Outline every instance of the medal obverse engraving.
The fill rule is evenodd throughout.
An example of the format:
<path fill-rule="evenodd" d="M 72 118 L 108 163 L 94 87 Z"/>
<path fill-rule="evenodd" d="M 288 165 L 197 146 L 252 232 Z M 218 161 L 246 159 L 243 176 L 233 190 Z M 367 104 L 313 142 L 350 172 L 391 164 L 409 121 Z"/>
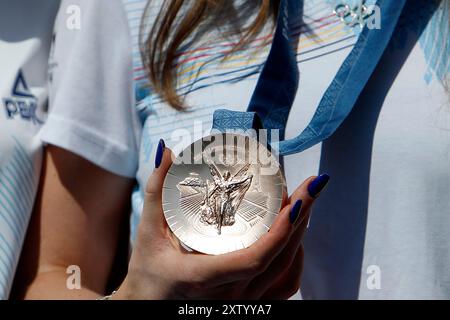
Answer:
<path fill-rule="evenodd" d="M 220 236 L 222 227 L 227 226 L 232 226 L 235 222 L 235 216 L 236 212 L 251 184 L 253 176 L 248 174 L 249 164 L 244 165 L 237 173 L 233 175 L 227 170 L 221 173 L 214 163 L 208 163 L 212 178 L 204 181 L 200 178 L 194 177 L 188 177 L 178 184 L 179 189 L 181 194 L 181 198 L 187 197 L 183 187 L 197 188 L 203 195 L 203 199 L 200 208 L 200 222 L 209 225 L 215 226 Z"/>
<path fill-rule="evenodd" d="M 165 179 L 163 189 L 163 208 L 166 219 L 170 228 L 183 244 L 194 250 L 209 254 L 220 254 L 248 247 L 267 231 L 281 208 L 282 198 L 286 188 L 284 178 L 276 158 L 261 144 L 249 137 L 245 137 L 245 143 L 237 143 L 243 136 L 228 133 L 210 136 L 196 142 L 182 152 L 173 163 Z M 262 174 L 264 167 L 258 157 L 258 151 L 267 156 L 269 161 L 275 161 L 276 167 L 272 174 Z M 257 148 L 252 149 L 250 147 L 252 141 Z M 195 143 L 200 143 L 200 148 L 195 147 Z M 211 140 L 217 140 L 215 144 L 211 144 Z M 177 161 L 184 157 L 184 161 Z"/>

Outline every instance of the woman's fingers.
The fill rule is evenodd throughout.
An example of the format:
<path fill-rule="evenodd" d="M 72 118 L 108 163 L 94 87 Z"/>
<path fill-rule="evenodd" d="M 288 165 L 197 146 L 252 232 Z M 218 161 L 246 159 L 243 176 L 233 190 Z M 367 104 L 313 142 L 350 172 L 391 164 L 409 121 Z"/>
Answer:
<path fill-rule="evenodd" d="M 171 150 L 165 147 L 163 140 L 160 140 L 157 149 L 155 160 L 155 168 L 147 182 L 144 198 L 144 206 L 140 223 L 143 227 L 161 230 L 164 230 L 166 223 L 163 213 L 162 204 L 162 190 L 165 177 L 172 163 L 172 154 Z"/>
<path fill-rule="evenodd" d="M 265 272 L 259 275 L 249 283 L 247 290 L 250 296 L 257 298 L 260 298 L 263 293 L 267 291 L 283 278 L 286 278 L 288 273 L 292 272 L 292 266 L 295 259 L 297 259 L 298 254 L 306 227 L 308 223 L 309 217 L 311 211 L 310 208 L 304 207 L 301 209 L 300 216 L 294 227 L 295 230 L 288 243 L 281 253 L 275 258 Z"/>
<path fill-rule="evenodd" d="M 281 279 L 283 279 L 290 270 L 293 263 L 297 256 L 303 234 L 302 229 L 297 228 L 284 249 L 273 261 L 264 273 L 260 274 L 251 281 L 247 287 L 247 291 L 250 297 L 259 298 L 265 292 Z M 306 216 L 301 219 L 306 221 Z M 302 215 L 306 215 L 308 213 L 302 213 Z"/>
<path fill-rule="evenodd" d="M 324 190 L 330 179 L 329 174 L 322 174 L 316 177 L 311 177 L 307 179 L 294 191 L 289 199 L 289 203 L 292 203 L 300 198 L 303 202 L 303 208 L 307 210 L 310 208 L 314 201 L 320 194 Z"/>
<path fill-rule="evenodd" d="M 300 278 L 303 268 L 303 258 L 304 254 L 302 242 L 308 223 L 311 212 L 310 208 L 305 214 L 306 216 L 299 225 L 288 245 L 293 247 L 297 246 L 294 252 L 291 251 L 291 255 L 289 259 L 286 259 L 287 263 L 284 263 L 284 268 L 278 268 L 283 270 L 278 273 L 275 273 L 279 270 L 271 271 L 272 274 L 264 274 L 259 277 L 266 275 L 266 279 L 274 278 L 273 282 L 260 291 L 260 295 L 263 294 L 261 298 L 266 299 L 287 299 L 297 292 L 300 286 Z M 272 264 L 276 266 L 279 262 L 275 260 Z M 284 250 L 283 253 L 284 255 L 287 250 Z"/>
<path fill-rule="evenodd" d="M 316 194 L 316 197 L 311 197 L 311 185 L 315 183 L 319 177 L 311 177 L 306 180 L 298 187 L 290 198 L 290 202 L 297 203 L 302 200 L 302 207 L 298 221 L 295 225 L 295 230 L 287 245 L 279 255 L 274 260 L 265 272 L 257 277 L 249 284 L 248 289 L 250 295 L 257 297 L 269 289 L 277 280 L 292 276 L 289 273 L 293 271 L 291 267 L 295 258 L 297 260 L 298 252 L 305 231 L 308 223 L 311 211 L 311 207 L 316 198 L 318 194 L 318 188 L 313 187 Z M 321 183 L 323 188 L 326 184 Z"/>
<path fill-rule="evenodd" d="M 304 251 L 303 246 L 304 245 L 300 244 L 296 256 L 288 270 L 284 274 L 282 278 L 277 281 L 267 290 L 262 294 L 261 299 L 276 300 L 283 300 L 288 299 L 298 292 L 301 282 L 301 276 L 303 269 L 303 265 Z"/>

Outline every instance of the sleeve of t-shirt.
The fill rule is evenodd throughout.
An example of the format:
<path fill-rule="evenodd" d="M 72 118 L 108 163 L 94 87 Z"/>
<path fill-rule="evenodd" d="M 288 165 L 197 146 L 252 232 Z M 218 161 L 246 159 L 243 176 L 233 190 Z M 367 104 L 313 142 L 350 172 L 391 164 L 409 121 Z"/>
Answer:
<path fill-rule="evenodd" d="M 133 103 L 132 80 L 132 50 L 127 18 L 121 0 L 71 0 L 62 2 L 55 25 L 55 31 L 49 66 L 49 114 L 40 134 L 41 139 L 46 143 L 66 149 L 115 174 L 127 177 L 135 177 L 138 160 L 138 147 L 141 125 Z"/>

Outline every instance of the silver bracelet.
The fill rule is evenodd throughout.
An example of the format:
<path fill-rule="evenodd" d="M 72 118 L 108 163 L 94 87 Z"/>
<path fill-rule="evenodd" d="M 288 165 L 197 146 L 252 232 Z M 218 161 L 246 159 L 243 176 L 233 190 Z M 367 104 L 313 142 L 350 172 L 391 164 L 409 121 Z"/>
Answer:
<path fill-rule="evenodd" d="M 99 300 L 111 300 L 111 298 L 112 298 L 115 293 L 116 295 L 117 290 L 115 290 L 109 295 L 107 295 L 103 297 L 96 299 Z"/>

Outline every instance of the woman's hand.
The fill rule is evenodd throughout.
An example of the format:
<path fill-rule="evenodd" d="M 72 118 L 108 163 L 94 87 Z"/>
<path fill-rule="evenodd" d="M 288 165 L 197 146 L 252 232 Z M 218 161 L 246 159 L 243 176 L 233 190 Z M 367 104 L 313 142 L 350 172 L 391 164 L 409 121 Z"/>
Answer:
<path fill-rule="evenodd" d="M 326 175 L 307 179 L 289 198 L 285 199 L 283 207 L 268 233 L 248 248 L 217 256 L 188 252 L 183 248 L 168 227 L 163 214 L 161 195 L 164 178 L 171 164 L 171 151 L 160 144 L 160 155 L 155 170 L 149 179 L 146 189 L 144 207 L 135 245 L 130 261 L 128 274 L 122 285 L 112 299 L 194 299 L 198 298 L 211 299 L 255 299 L 259 298 L 276 299 L 287 299 L 298 291 L 303 263 L 303 248 L 301 243 L 307 224 L 314 198 L 323 188 L 328 180 Z"/>

